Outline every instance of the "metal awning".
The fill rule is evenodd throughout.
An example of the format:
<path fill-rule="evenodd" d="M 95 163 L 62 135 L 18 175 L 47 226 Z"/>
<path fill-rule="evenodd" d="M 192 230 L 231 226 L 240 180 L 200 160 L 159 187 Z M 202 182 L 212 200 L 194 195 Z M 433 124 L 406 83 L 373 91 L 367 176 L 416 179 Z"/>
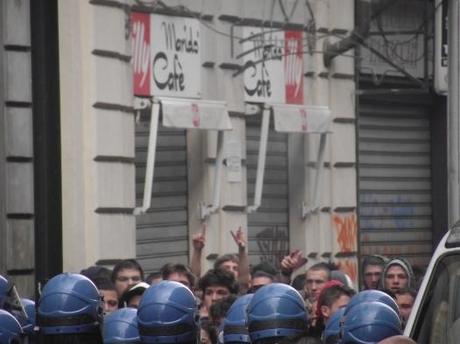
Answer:
<path fill-rule="evenodd" d="M 332 117 L 329 108 L 325 106 L 292 105 L 280 104 L 264 104 L 259 107 L 249 106 L 251 110 L 258 110 L 262 107 L 262 113 L 261 134 L 259 144 L 259 149 L 256 180 L 255 187 L 254 204 L 247 206 L 247 212 L 250 213 L 255 211 L 260 207 L 262 194 L 265 166 L 266 155 L 270 117 L 271 111 L 274 114 L 275 130 L 280 132 L 297 133 L 303 133 L 307 134 L 316 133 L 320 134 L 320 145 L 319 143 L 316 165 L 316 175 L 314 184 L 313 199 L 313 206 L 309 207 L 302 203 L 302 217 L 304 218 L 319 209 L 318 200 L 319 187 L 324 163 L 324 154 L 327 134 L 329 133 Z"/>
<path fill-rule="evenodd" d="M 160 100 L 162 111 L 162 121 L 164 126 L 168 127 L 192 129 L 217 130 L 231 130 L 232 128 L 231 122 L 228 113 L 226 103 L 217 101 L 202 101 L 187 99 L 183 99 L 161 98 Z"/>
<path fill-rule="evenodd" d="M 220 184 L 224 153 L 223 146 L 223 131 L 232 129 L 227 107 L 225 102 L 188 99 L 164 98 L 135 98 L 135 110 L 141 110 L 150 107 L 151 112 L 147 158 L 144 186 L 143 202 L 141 207 L 136 207 L 134 211 L 135 216 L 145 213 L 150 208 L 152 194 L 156 147 L 159 121 L 161 114 L 163 126 L 184 129 L 214 130 L 218 132 L 216 166 L 216 172 L 214 176 L 213 195 L 213 200 L 212 204 L 200 203 L 201 218 L 204 219 L 217 210 L 220 205 Z"/>
<path fill-rule="evenodd" d="M 322 134 L 329 132 L 331 121 L 331 117 L 329 108 L 325 106 L 305 106 L 276 104 L 272 104 L 274 119 L 275 130 L 281 132 L 306 133 L 318 133 Z"/>

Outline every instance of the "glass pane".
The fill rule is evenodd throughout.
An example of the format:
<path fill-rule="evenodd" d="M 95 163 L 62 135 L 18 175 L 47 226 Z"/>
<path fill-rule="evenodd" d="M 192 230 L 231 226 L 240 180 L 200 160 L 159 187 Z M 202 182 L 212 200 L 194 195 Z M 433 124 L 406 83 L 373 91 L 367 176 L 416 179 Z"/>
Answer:
<path fill-rule="evenodd" d="M 456 344 L 460 335 L 460 254 L 451 254 L 441 258 L 439 262 L 435 267 L 429 284 L 424 296 L 416 324 L 414 335 L 416 342 L 420 344 Z"/>

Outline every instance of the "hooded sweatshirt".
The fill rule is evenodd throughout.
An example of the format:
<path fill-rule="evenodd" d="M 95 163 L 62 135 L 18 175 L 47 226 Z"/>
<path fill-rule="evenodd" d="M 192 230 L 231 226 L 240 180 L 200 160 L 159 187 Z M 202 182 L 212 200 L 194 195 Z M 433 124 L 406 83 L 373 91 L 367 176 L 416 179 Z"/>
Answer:
<path fill-rule="evenodd" d="M 379 287 L 379 289 L 386 289 L 384 285 L 385 281 L 385 277 L 387 273 L 389 268 L 394 265 L 397 265 L 401 267 L 405 271 L 407 276 L 408 276 L 408 283 L 407 288 L 413 288 L 415 283 L 415 278 L 413 270 L 410 263 L 405 259 L 401 257 L 396 257 L 398 258 L 393 258 L 388 261 L 385 265 L 382 272 L 382 276 L 380 280 Z"/>

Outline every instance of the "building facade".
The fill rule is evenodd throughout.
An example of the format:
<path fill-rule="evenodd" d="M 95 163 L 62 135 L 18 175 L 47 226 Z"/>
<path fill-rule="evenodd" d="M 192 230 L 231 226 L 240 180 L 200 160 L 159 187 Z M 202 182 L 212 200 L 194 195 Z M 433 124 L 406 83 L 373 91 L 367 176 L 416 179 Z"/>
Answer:
<path fill-rule="evenodd" d="M 101 0 L 52 2 L 47 1 L 2 1 L 2 110 L 0 156 L 1 160 L 0 227 L 0 271 L 11 276 L 25 294 L 33 294 L 39 282 L 60 271 L 76 271 L 93 264 L 110 266 L 122 258 L 137 258 L 148 273 L 158 270 L 166 261 L 188 263 L 192 250 L 191 237 L 207 226 L 202 266 L 210 267 L 218 254 L 237 251 L 230 232 L 242 227 L 247 236 L 251 264 L 266 260 L 276 265 L 289 252 L 300 249 L 309 260 L 308 265 L 323 261 L 335 262 L 357 282 L 360 252 L 407 256 L 417 267 L 426 265 L 443 222 L 445 167 L 442 139 L 446 134 L 444 100 L 430 91 L 430 20 L 434 11 L 432 2 L 415 0 L 404 6 L 375 1 L 382 13 L 369 12 L 361 1 L 346 0 L 278 1 L 216 1 L 212 0 L 162 1 Z M 334 47 L 351 40 L 350 48 L 335 56 Z M 362 44 L 348 38 L 361 34 Z M 407 12 L 413 20 L 405 22 Z"/>

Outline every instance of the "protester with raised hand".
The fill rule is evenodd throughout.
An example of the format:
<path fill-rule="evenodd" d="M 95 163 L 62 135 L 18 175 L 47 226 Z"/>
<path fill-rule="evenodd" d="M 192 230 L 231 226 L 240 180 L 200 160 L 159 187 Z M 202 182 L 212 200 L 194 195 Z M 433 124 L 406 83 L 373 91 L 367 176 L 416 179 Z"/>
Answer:
<path fill-rule="evenodd" d="M 308 259 L 304 257 L 302 251 L 298 250 L 294 250 L 288 255 L 284 257 L 280 264 L 280 271 L 281 273 L 279 277 L 279 281 L 290 285 L 292 274 L 298 269 L 307 263 Z"/>
<path fill-rule="evenodd" d="M 229 271 L 233 274 L 238 282 L 240 291 L 243 293 L 249 288 L 250 279 L 249 262 L 247 251 L 247 241 L 242 227 L 239 227 L 236 232 L 230 231 L 230 234 L 238 248 L 238 254 L 225 254 L 218 257 L 214 263 L 214 269 L 221 269 Z M 195 276 L 200 277 L 201 275 L 201 267 L 202 251 L 205 245 L 207 225 L 204 224 L 201 231 L 192 235 L 192 247 L 193 249 L 190 267 Z"/>

